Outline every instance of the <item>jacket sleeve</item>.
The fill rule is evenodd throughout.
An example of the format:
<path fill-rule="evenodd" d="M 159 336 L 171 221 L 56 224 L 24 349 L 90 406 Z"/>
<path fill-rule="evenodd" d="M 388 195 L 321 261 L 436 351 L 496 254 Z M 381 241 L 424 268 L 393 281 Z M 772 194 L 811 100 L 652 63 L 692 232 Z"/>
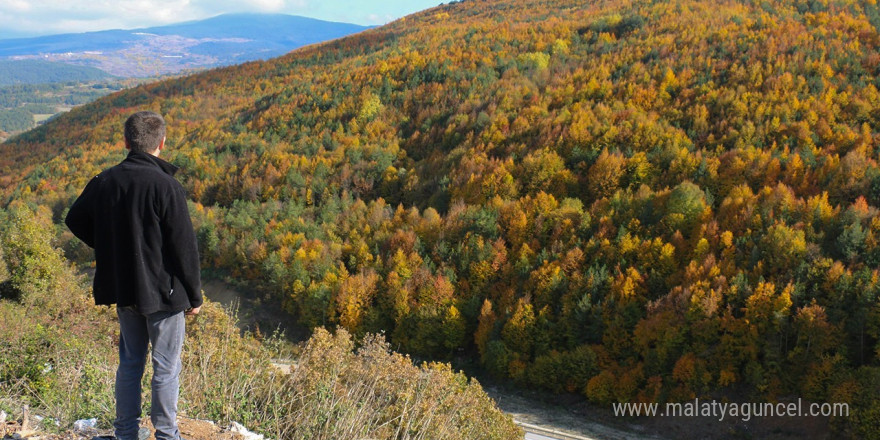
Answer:
<path fill-rule="evenodd" d="M 73 204 L 69 210 L 65 219 L 65 223 L 72 233 L 90 247 L 94 249 L 95 243 L 95 233 L 94 214 L 100 177 L 96 175 L 87 185 L 81 194 Z"/>
<path fill-rule="evenodd" d="M 169 262 L 174 276 L 180 281 L 187 293 L 191 307 L 200 307 L 203 302 L 200 277 L 200 265 L 197 242 L 186 202 L 186 198 L 182 186 L 177 185 L 166 202 L 162 223 L 163 246 L 167 249 L 165 255 L 170 258 Z"/>

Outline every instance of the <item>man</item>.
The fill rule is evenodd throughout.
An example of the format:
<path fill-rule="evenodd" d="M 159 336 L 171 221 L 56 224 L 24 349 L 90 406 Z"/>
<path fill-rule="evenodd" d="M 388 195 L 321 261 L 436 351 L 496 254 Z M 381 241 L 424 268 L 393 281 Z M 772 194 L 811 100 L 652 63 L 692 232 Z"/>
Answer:
<path fill-rule="evenodd" d="M 182 348 L 185 328 L 184 315 L 197 315 L 203 302 L 200 287 L 200 270 L 197 246 L 183 187 L 172 177 L 178 168 L 158 157 L 165 147 L 166 121 L 157 113 L 142 111 L 131 115 L 124 124 L 124 136 L 128 157 L 119 164 L 102 172 L 91 180 L 70 209 L 65 221 L 70 230 L 80 239 L 95 250 L 96 266 L 93 288 L 96 305 L 116 305 L 120 325 L 119 362 L 116 378 L 116 418 L 114 424 L 116 439 L 137 440 L 141 411 L 141 382 L 145 366 L 148 344 L 152 344 L 153 369 L 151 417 L 157 440 L 178 440 L 180 436 L 176 421 Z"/>

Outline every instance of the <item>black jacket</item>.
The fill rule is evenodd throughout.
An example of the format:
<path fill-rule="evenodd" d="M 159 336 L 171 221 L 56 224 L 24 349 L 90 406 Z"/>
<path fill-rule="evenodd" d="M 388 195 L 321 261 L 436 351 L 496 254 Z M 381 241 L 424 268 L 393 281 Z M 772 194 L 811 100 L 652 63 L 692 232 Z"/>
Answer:
<path fill-rule="evenodd" d="M 95 250 L 96 266 L 93 289 L 96 305 L 136 306 L 141 313 L 148 314 L 160 311 L 180 311 L 202 305 L 199 259 L 196 239 L 187 206 L 183 187 L 172 177 L 178 168 L 170 163 L 146 153 L 132 152 L 119 164 L 102 172 L 91 180 L 70 209 L 65 221 L 72 233 Z"/>

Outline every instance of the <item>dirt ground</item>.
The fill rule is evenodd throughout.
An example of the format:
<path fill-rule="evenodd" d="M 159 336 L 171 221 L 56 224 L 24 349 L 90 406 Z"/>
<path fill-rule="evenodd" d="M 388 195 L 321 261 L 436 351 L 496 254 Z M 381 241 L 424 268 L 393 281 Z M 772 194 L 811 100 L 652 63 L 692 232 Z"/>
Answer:
<path fill-rule="evenodd" d="M 114 434 L 111 430 L 86 430 L 79 432 L 71 431 L 59 434 L 48 434 L 44 432 L 36 432 L 20 421 L 6 423 L 0 427 L 0 434 L 4 435 L 3 440 L 21 439 L 36 440 L 91 440 L 94 436 Z M 188 440 L 243 440 L 244 436 L 223 428 L 209 421 L 198 420 L 186 418 L 179 418 L 179 427 L 182 437 Z M 155 434 L 148 419 L 141 424 L 145 427 L 150 428 L 151 434 Z"/>

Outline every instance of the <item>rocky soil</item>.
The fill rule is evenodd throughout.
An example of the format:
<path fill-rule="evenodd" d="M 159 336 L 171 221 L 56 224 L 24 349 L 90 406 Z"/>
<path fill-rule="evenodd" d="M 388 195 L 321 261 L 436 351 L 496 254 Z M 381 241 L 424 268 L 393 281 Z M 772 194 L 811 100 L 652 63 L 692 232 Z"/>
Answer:
<path fill-rule="evenodd" d="M 4 420 L 3 414 L 0 414 L 0 440 L 17 440 L 21 439 L 38 440 L 89 440 L 98 435 L 113 435 L 112 430 L 102 430 L 86 428 L 59 433 L 49 433 L 37 426 L 38 422 L 36 417 L 28 416 L 15 420 Z M 183 438 L 190 440 L 262 440 L 262 437 L 248 432 L 240 426 L 224 427 L 219 426 L 212 422 L 187 418 L 179 418 L 179 427 Z M 150 428 L 151 434 L 155 434 L 148 419 L 141 423 L 143 427 Z"/>

